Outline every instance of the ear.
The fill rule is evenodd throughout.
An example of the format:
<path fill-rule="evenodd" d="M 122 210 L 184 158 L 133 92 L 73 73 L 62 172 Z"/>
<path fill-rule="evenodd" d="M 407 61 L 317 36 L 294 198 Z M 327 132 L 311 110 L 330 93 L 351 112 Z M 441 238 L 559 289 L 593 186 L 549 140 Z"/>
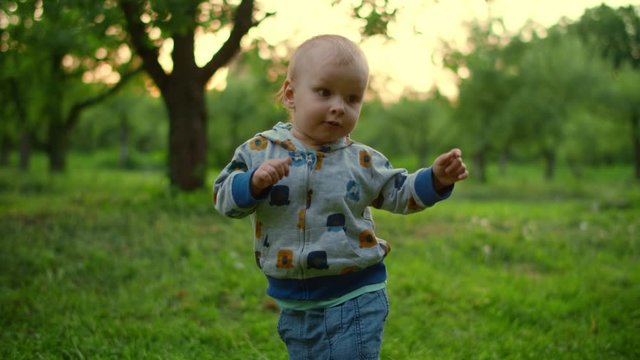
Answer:
<path fill-rule="evenodd" d="M 283 87 L 283 103 L 285 107 L 291 110 L 295 109 L 294 93 L 294 89 L 292 84 L 290 80 L 285 80 Z"/>

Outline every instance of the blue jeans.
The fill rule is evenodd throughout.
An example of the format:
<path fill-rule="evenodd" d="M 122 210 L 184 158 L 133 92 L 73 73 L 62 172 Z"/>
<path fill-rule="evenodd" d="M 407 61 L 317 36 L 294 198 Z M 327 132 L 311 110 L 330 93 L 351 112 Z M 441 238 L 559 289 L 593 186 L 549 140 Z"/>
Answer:
<path fill-rule="evenodd" d="M 379 359 L 382 341 L 384 324 L 389 311 L 389 305 L 386 290 L 382 290 L 366 293 L 335 307 L 302 311 L 282 310 L 278 324 L 278 333 L 286 345 L 291 360 L 352 360 Z"/>

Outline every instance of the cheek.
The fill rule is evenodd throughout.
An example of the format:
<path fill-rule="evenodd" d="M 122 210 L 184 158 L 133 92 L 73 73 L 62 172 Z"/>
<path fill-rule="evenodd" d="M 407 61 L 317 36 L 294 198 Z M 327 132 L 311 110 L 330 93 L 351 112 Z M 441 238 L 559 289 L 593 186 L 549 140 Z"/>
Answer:
<path fill-rule="evenodd" d="M 357 113 L 352 116 L 349 117 L 349 123 L 344 125 L 346 126 L 345 127 L 348 131 L 349 134 L 356 126 L 358 119 L 358 113 Z"/>
<path fill-rule="evenodd" d="M 304 111 L 308 113 L 315 113 L 322 112 L 325 110 L 321 103 L 317 101 L 308 100 L 303 103 L 303 105 Z"/>
<path fill-rule="evenodd" d="M 358 108 L 354 108 L 350 109 L 349 113 L 349 117 L 354 121 L 354 123 L 358 120 L 361 112 L 361 108 L 359 106 Z"/>

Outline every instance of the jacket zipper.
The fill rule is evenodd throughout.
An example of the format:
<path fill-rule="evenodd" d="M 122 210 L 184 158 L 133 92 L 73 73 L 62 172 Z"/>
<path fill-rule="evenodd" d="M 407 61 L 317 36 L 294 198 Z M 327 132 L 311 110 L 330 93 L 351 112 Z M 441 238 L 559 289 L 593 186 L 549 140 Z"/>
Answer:
<path fill-rule="evenodd" d="M 305 149 L 306 167 L 305 171 L 306 177 L 306 182 L 304 191 L 305 201 L 304 199 L 305 208 L 303 209 L 304 213 L 304 218 L 302 230 L 302 245 L 300 251 L 299 264 L 302 278 L 305 278 L 305 269 L 303 265 L 304 261 L 302 257 L 305 251 L 306 243 L 308 239 L 306 231 L 307 227 L 307 212 L 310 202 L 309 196 L 310 188 L 310 182 L 311 174 L 313 166 L 313 154 Z"/>

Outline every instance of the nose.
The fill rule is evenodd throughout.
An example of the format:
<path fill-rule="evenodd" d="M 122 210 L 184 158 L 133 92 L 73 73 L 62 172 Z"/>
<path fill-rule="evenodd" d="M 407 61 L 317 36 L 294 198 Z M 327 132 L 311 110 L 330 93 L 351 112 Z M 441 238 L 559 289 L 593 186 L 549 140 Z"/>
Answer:
<path fill-rule="evenodd" d="M 336 97 L 331 103 L 330 108 L 330 113 L 333 115 L 340 115 L 344 114 L 345 109 L 344 102 L 340 97 Z"/>

